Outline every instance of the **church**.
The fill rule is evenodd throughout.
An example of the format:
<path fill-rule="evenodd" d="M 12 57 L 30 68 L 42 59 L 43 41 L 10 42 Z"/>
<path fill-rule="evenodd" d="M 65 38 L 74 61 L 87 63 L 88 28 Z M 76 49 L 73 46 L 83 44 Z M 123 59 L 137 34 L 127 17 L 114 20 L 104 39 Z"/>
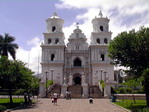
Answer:
<path fill-rule="evenodd" d="M 57 92 L 61 97 L 65 97 L 66 91 L 70 91 L 72 97 L 84 98 L 93 97 L 99 97 L 103 95 L 109 97 L 111 94 L 111 86 L 114 85 L 114 67 L 115 66 L 111 65 L 112 60 L 108 56 L 108 46 L 111 39 L 112 32 L 109 29 L 109 21 L 110 21 L 107 17 L 103 17 L 101 10 L 98 15 L 93 18 L 91 23 L 93 28 L 93 30 L 90 37 L 86 37 L 81 29 L 80 29 L 78 23 L 76 26 L 72 32 L 74 32 L 69 36 L 67 46 L 64 41 L 65 37 L 63 32 L 63 28 L 64 20 L 58 16 L 58 15 L 55 11 L 52 16 L 46 20 L 47 26 L 47 32 L 43 33 L 44 37 L 44 41 L 41 45 L 42 51 L 42 59 L 41 64 L 43 77 L 41 78 L 40 85 L 39 93 L 42 98 L 48 95 L 46 94 L 54 93 L 51 91 Z M 45 85 L 48 80 L 53 80 L 54 84 L 51 88 L 47 88 Z M 100 83 L 102 80 L 105 84 L 104 90 Z M 90 38 L 91 41 L 89 45 L 87 42 L 87 38 Z"/>

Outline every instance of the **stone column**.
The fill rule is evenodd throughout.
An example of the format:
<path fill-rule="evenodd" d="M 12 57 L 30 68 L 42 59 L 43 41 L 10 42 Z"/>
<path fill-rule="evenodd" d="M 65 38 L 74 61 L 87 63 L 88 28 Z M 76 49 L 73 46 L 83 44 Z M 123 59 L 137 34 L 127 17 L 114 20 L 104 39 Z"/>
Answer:
<path fill-rule="evenodd" d="M 82 85 L 85 84 L 85 77 L 86 76 L 82 75 Z"/>
<path fill-rule="evenodd" d="M 96 73 L 94 76 L 94 85 L 98 85 L 98 78 Z"/>
<path fill-rule="evenodd" d="M 107 98 L 111 97 L 111 87 L 117 84 L 117 82 L 113 81 L 106 81 L 105 84 L 104 93 L 104 97 L 108 97 Z"/>
<path fill-rule="evenodd" d="M 40 81 L 39 93 L 39 97 L 45 97 L 46 95 L 45 88 L 44 84 L 46 83 L 44 81 Z"/>
<path fill-rule="evenodd" d="M 68 85 L 64 84 L 63 84 L 61 88 L 61 96 L 63 99 L 66 95 L 66 93 Z"/>
<path fill-rule="evenodd" d="M 104 93 L 104 97 L 108 97 L 107 98 L 111 97 L 111 83 L 107 82 L 105 82 Z"/>
<path fill-rule="evenodd" d="M 73 79 L 72 75 L 69 75 L 69 85 L 72 85 L 72 79 Z"/>
<path fill-rule="evenodd" d="M 68 85 L 66 83 L 66 78 L 64 78 L 64 84 L 62 85 L 61 92 L 61 97 L 65 98 L 63 97 L 65 97 Z"/>
<path fill-rule="evenodd" d="M 82 97 L 84 98 L 88 98 L 88 86 L 85 82 L 85 77 L 86 76 L 82 75 L 82 82 L 83 92 Z"/>
<path fill-rule="evenodd" d="M 82 98 L 83 97 L 84 98 L 88 98 L 88 85 L 86 84 L 82 84 L 83 90 Z"/>
<path fill-rule="evenodd" d="M 60 84 L 60 76 L 58 72 L 57 79 L 57 83 Z"/>
<path fill-rule="evenodd" d="M 52 68 L 51 70 L 51 80 L 53 80 L 53 74 L 54 70 Z"/>

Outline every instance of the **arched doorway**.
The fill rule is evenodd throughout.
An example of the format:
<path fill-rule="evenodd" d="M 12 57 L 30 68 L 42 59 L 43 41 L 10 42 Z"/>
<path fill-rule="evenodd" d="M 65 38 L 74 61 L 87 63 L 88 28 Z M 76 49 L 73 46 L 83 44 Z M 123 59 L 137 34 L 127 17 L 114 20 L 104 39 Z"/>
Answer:
<path fill-rule="evenodd" d="M 81 85 L 81 75 L 79 74 L 75 74 L 73 78 L 74 85 Z"/>

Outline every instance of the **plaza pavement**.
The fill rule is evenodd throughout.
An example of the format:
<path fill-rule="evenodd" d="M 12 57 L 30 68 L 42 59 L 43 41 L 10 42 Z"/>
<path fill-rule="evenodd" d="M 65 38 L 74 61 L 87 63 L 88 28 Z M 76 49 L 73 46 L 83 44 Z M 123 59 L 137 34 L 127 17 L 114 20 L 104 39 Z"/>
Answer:
<path fill-rule="evenodd" d="M 128 112 L 128 111 L 124 109 L 117 106 L 116 106 L 109 101 L 109 99 L 94 99 L 94 103 L 93 104 L 89 104 L 88 99 L 74 99 L 70 100 L 62 99 L 58 99 L 58 103 L 56 107 L 52 102 L 51 104 L 51 99 L 47 98 L 43 98 L 45 99 L 39 99 L 38 103 L 37 103 L 26 109 L 19 109 L 11 111 L 12 112 Z"/>

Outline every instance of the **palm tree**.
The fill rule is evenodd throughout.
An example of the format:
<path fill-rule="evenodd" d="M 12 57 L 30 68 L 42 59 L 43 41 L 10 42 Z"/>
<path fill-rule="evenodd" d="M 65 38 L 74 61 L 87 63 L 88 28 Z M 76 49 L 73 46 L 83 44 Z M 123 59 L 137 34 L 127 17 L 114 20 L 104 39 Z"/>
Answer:
<path fill-rule="evenodd" d="M 0 55 L 5 56 L 9 57 L 8 56 L 8 52 L 12 57 L 14 61 L 16 57 L 16 49 L 18 49 L 18 45 L 12 42 L 16 41 L 15 40 L 15 37 L 12 36 L 7 33 L 6 32 L 4 36 L 0 35 Z"/>

